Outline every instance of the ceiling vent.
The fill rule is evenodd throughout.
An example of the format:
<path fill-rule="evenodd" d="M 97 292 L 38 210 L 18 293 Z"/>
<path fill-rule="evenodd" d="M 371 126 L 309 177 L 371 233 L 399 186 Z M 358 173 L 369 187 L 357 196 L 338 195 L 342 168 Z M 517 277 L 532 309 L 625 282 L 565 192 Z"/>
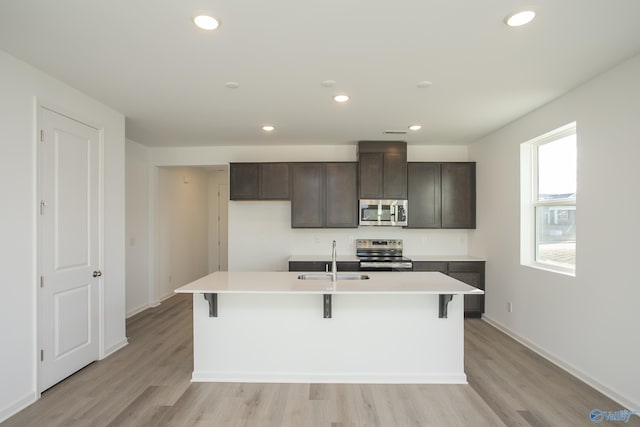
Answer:
<path fill-rule="evenodd" d="M 401 130 L 385 130 L 381 133 L 389 135 L 396 135 L 407 134 L 408 132 L 409 131 Z"/>

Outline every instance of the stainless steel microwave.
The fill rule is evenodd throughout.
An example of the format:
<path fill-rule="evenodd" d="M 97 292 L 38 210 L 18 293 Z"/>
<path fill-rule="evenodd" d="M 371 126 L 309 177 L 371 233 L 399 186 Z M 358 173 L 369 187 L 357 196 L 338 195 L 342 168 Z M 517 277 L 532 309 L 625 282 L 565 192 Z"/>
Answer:
<path fill-rule="evenodd" d="M 360 200 L 359 207 L 359 225 L 388 226 L 407 226 L 407 200 Z"/>

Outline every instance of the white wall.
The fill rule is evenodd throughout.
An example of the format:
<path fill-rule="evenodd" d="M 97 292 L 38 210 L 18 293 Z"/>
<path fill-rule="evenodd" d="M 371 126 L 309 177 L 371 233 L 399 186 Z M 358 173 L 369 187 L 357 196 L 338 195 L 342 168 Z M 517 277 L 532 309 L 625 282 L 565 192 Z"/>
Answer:
<path fill-rule="evenodd" d="M 418 255 L 456 255 L 467 254 L 468 230 L 435 230 L 405 229 L 394 227 L 364 227 L 344 229 L 291 229 L 291 206 L 290 202 L 233 201 L 229 203 L 229 271 L 288 271 L 287 259 L 293 254 L 300 255 L 325 255 L 330 260 L 332 239 L 337 241 L 337 255 L 356 256 L 355 238 L 403 238 L 404 252 L 407 256 Z"/>
<path fill-rule="evenodd" d="M 0 368 L 0 421 L 37 399 L 36 287 L 37 267 L 36 227 L 37 223 L 36 152 L 36 99 L 42 104 L 103 129 L 104 139 L 103 147 L 104 193 L 103 207 L 104 229 L 103 285 L 104 319 L 101 352 L 103 356 L 126 344 L 125 332 L 124 207 L 124 117 L 119 113 L 5 53 L 0 51 L 0 167 L 3 178 L 0 182 L 0 195 L 4 205 L 0 212 L 0 257 L 2 277 L 2 297 L 0 301 L 0 337 L 2 344 L 2 361 Z"/>
<path fill-rule="evenodd" d="M 631 409 L 640 408 L 640 340 L 638 336 L 638 302 L 640 298 L 638 275 L 632 267 L 637 261 L 640 232 L 638 187 L 640 150 L 640 56 L 637 56 L 551 103 L 478 141 L 470 147 L 470 159 L 477 161 L 478 214 L 476 231 L 470 233 L 470 252 L 487 257 L 486 298 L 486 318 L 518 337 Z M 576 278 L 520 266 L 519 261 L 519 144 L 572 121 L 577 121 L 578 152 L 577 239 Z M 507 301 L 513 302 L 513 313 L 507 313 Z"/>
<path fill-rule="evenodd" d="M 150 277 L 148 268 L 149 262 L 149 200 L 148 148 L 143 145 L 127 140 L 126 144 L 126 284 L 126 314 L 130 316 L 148 307 L 149 303 L 149 293 Z"/>
<path fill-rule="evenodd" d="M 220 165 L 212 169 L 209 174 L 209 273 L 220 270 L 224 271 L 228 270 L 228 243 L 227 245 L 228 228 L 228 165 Z"/>
<path fill-rule="evenodd" d="M 157 282 L 157 295 L 160 300 L 172 296 L 175 289 L 207 274 L 209 261 L 209 172 L 202 168 L 192 167 L 162 167 L 159 171 L 157 210 Z"/>

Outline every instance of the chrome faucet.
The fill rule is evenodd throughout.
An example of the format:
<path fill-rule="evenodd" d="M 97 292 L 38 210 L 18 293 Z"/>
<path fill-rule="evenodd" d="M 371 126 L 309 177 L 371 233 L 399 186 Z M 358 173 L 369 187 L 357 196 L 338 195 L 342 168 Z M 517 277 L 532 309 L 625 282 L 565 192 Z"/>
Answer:
<path fill-rule="evenodd" d="M 332 258 L 331 275 L 332 281 L 334 285 L 337 280 L 337 272 L 336 251 L 336 242 L 337 241 L 333 240 L 332 245 L 332 252 L 331 256 Z"/>

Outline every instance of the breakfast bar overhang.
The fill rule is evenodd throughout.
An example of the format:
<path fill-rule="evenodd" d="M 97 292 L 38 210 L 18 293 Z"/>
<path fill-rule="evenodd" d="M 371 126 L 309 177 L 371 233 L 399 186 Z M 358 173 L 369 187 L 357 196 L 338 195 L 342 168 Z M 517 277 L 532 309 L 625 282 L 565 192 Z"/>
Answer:
<path fill-rule="evenodd" d="M 328 275 L 312 273 L 306 275 L 294 272 L 215 272 L 180 288 L 176 292 L 193 294 L 194 358 L 192 381 L 243 382 L 368 383 L 467 383 L 464 368 L 464 353 L 463 294 L 483 294 L 481 290 L 438 272 L 369 272 L 365 274 L 341 273 L 334 283 Z"/>

